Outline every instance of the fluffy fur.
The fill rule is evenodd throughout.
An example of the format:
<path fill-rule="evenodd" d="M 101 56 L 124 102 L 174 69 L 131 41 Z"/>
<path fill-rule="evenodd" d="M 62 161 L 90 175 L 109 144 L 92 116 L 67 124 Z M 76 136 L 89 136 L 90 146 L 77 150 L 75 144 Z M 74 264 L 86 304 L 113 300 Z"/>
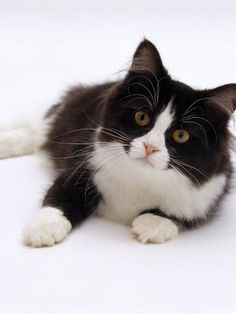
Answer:
<path fill-rule="evenodd" d="M 15 156 L 19 156 L 27 154 L 31 154 L 37 152 L 44 143 L 45 143 L 46 139 L 47 129 L 45 123 L 37 123 L 33 126 L 23 123 L 16 122 L 11 128 L 5 128 L 0 130 L 0 158 L 2 159 Z"/>
<path fill-rule="evenodd" d="M 97 171 L 94 177 L 94 182 L 102 194 L 104 200 L 101 200 L 98 207 L 99 214 L 107 219 L 112 220 L 126 224 L 130 224 L 135 217 L 145 210 L 156 208 L 161 208 L 162 213 L 169 217 L 173 216 L 181 222 L 188 222 L 193 225 L 205 219 L 212 213 L 210 209 L 216 202 L 226 187 L 227 179 L 224 174 L 214 176 L 199 187 L 195 187 L 187 177 L 173 169 L 154 171 L 152 166 L 144 162 L 139 164 L 127 157 L 123 152 L 120 144 L 111 144 L 104 148 L 97 145 L 95 156 L 94 164 L 103 166 Z M 119 158 L 113 158 L 115 154 L 119 155 Z M 111 162 L 106 163 L 107 159 Z"/>
<path fill-rule="evenodd" d="M 178 227 L 169 219 L 161 217 L 148 213 L 139 216 L 135 218 L 132 224 L 132 229 L 131 229 L 133 236 L 139 240 L 140 242 L 144 244 L 148 242 L 157 243 L 162 243 L 173 238 L 177 236 L 178 232 Z"/>
<path fill-rule="evenodd" d="M 196 90 L 187 85 L 172 79 L 163 64 L 156 47 L 145 39 L 138 47 L 134 55 L 132 65 L 123 80 L 87 87 L 81 86 L 71 89 L 59 103 L 50 109 L 45 118 L 46 140 L 41 147 L 53 162 L 57 177 L 48 191 L 43 201 L 43 208 L 25 230 L 24 238 L 26 244 L 33 246 L 48 246 L 62 241 L 70 231 L 71 227 L 81 222 L 94 213 L 115 221 L 132 225 L 132 232 L 141 243 L 152 242 L 160 243 L 173 238 L 184 228 L 194 227 L 208 221 L 216 213 L 222 198 L 228 191 L 232 169 L 230 158 L 230 146 L 231 136 L 228 130 L 228 123 L 236 107 L 236 84 L 229 84 L 210 90 Z M 188 132 L 187 142 L 179 143 L 174 138 L 174 131 Z M 141 111 L 148 119 L 148 123 L 141 125 L 136 122 L 136 114 Z M 33 147 L 27 131 L 21 152 L 29 152 L 25 146 Z M 12 148 L 12 155 L 20 154 L 19 144 L 16 154 Z M 10 152 L 2 154 L 2 157 L 9 156 Z M 42 144 L 40 139 L 38 146 Z"/>
<path fill-rule="evenodd" d="M 24 244 L 34 247 L 48 246 L 52 246 L 55 244 L 60 242 L 65 239 L 68 234 L 71 230 L 72 227 L 71 224 L 66 217 L 63 216 L 63 212 L 58 209 L 51 207 L 44 207 L 32 220 L 25 229 L 23 235 Z"/>

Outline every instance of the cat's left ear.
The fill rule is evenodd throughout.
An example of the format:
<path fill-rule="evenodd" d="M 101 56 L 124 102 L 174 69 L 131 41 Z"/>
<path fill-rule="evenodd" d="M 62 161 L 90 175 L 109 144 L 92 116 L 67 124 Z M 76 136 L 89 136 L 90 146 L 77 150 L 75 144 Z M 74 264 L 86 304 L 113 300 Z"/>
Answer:
<path fill-rule="evenodd" d="M 154 44 L 150 41 L 146 39 L 144 39 L 139 45 L 136 50 L 133 56 L 132 64 L 129 70 L 129 74 L 135 73 L 138 72 L 148 72 L 154 75 L 158 78 L 163 77 L 161 76 L 167 75 L 167 72 L 163 65 L 160 55 L 157 49 Z"/>
<path fill-rule="evenodd" d="M 214 89 L 209 91 L 208 96 L 212 102 L 217 104 L 219 109 L 220 109 L 230 118 L 236 109 L 236 84 L 227 84 Z"/>

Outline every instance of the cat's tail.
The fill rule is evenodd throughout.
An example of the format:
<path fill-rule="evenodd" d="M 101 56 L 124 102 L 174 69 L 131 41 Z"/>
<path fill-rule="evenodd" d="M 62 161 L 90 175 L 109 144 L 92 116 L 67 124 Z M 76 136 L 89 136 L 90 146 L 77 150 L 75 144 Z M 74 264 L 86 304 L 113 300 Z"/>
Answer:
<path fill-rule="evenodd" d="M 19 156 L 34 153 L 40 150 L 43 144 L 45 143 L 46 139 L 47 128 L 42 121 L 31 123 L 17 122 L 10 126 L 6 127 L 0 126 L 0 159 Z"/>

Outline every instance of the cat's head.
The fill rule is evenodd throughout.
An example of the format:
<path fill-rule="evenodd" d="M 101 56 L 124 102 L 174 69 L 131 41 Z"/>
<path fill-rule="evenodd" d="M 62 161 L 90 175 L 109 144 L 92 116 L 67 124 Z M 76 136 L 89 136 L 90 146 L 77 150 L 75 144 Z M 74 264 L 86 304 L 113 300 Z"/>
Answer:
<path fill-rule="evenodd" d="M 229 150 L 229 138 L 228 123 L 236 107 L 236 84 L 229 84 L 210 90 L 196 90 L 187 85 L 172 79 L 163 65 L 161 58 L 155 46 L 149 40 L 144 40 L 138 47 L 134 55 L 131 67 L 124 79 L 111 88 L 107 96 L 107 104 L 103 124 L 105 132 L 101 132 L 100 136 L 103 140 L 121 143 L 128 157 L 142 167 L 153 167 L 153 171 L 163 171 L 173 168 L 187 176 L 195 184 L 203 182 L 215 174 L 223 172 L 227 170 Z"/>

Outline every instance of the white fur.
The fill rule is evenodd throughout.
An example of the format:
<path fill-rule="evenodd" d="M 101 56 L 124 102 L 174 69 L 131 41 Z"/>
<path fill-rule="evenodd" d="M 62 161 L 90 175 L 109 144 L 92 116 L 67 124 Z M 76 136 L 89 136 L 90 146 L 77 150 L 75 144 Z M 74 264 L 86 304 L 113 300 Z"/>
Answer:
<path fill-rule="evenodd" d="M 171 108 L 172 102 L 170 102 L 166 108 L 159 116 L 154 126 L 148 133 L 141 137 L 134 139 L 130 144 L 130 148 L 129 155 L 131 158 L 140 160 L 146 157 L 146 153 L 145 144 L 146 146 L 150 145 L 158 149 L 158 151 L 148 156 L 145 160 L 155 167 L 157 169 L 161 170 L 166 168 L 168 164 L 169 160 L 169 155 L 165 143 L 165 132 L 171 124 L 173 120 L 173 115 L 171 112 Z"/>
<path fill-rule="evenodd" d="M 72 227 L 71 224 L 65 216 L 63 216 L 63 212 L 61 210 L 51 207 L 45 207 L 40 210 L 28 225 L 25 229 L 23 235 L 23 240 L 25 244 L 33 247 L 52 246 L 60 242 L 66 238 Z"/>
<path fill-rule="evenodd" d="M 226 177 L 223 175 L 218 175 L 213 177 L 199 188 L 194 187 L 187 177 L 175 170 L 166 168 L 169 158 L 163 137 L 166 130 L 171 124 L 173 117 L 171 113 L 171 104 L 169 104 L 166 109 L 159 117 L 153 129 L 144 136 L 136 141 L 137 145 L 133 149 L 133 153 L 127 154 L 120 143 L 111 143 L 104 145 L 96 144 L 94 154 L 90 162 L 93 167 L 97 170 L 94 179 L 94 181 L 103 198 L 98 207 L 98 213 L 108 219 L 127 224 L 130 224 L 135 217 L 142 211 L 155 208 L 160 208 L 165 214 L 187 219 L 204 218 L 207 214 L 209 208 L 223 191 L 226 183 Z M 153 145 L 157 145 L 160 150 L 145 158 L 144 141 Z"/>
<path fill-rule="evenodd" d="M 175 223 L 174 223 L 169 219 L 164 218 L 162 217 L 147 213 L 139 216 L 135 218 L 132 224 L 132 233 L 140 242 L 145 243 L 149 242 L 156 243 L 162 243 L 168 240 L 172 239 L 177 236 L 178 232 L 178 228 Z"/>
<path fill-rule="evenodd" d="M 46 139 L 46 134 L 47 128 L 39 123 L 34 124 L 36 125 L 20 125 L 16 124 L 10 129 L 0 129 L 0 159 L 17 156 L 34 153 L 39 150 L 41 146 L 42 146 Z"/>

